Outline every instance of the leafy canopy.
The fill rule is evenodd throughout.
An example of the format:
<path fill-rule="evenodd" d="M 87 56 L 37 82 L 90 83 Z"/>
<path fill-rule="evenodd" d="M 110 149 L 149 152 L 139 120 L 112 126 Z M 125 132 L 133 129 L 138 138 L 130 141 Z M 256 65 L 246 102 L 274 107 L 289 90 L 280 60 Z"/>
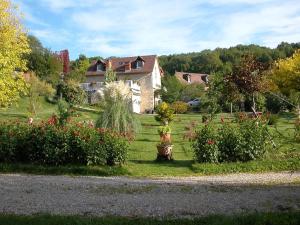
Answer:
<path fill-rule="evenodd" d="M 5 107 L 9 105 L 15 101 L 19 98 L 20 93 L 25 93 L 27 87 L 25 82 L 20 72 L 26 70 L 26 61 L 23 56 L 30 52 L 26 33 L 20 21 L 21 20 L 19 12 L 16 6 L 12 4 L 10 0 L 0 0 L 0 19 L 1 17 L 0 26 L 0 107 Z"/>

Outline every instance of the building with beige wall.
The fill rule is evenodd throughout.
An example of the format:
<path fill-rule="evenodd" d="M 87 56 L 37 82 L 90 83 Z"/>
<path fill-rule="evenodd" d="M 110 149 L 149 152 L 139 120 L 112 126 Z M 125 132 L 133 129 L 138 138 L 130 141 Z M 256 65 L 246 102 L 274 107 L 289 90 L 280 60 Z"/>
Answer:
<path fill-rule="evenodd" d="M 133 95 L 132 99 L 133 107 L 133 111 L 138 113 L 142 113 L 153 112 L 155 106 L 160 100 L 159 96 L 155 96 L 155 91 L 161 89 L 161 77 L 163 74 L 158 62 L 157 56 L 153 55 L 146 56 L 140 56 L 117 58 L 113 58 L 105 60 L 97 60 L 93 62 L 86 73 L 86 81 L 81 85 L 86 91 L 94 92 L 103 87 L 105 79 L 105 71 L 109 68 L 116 72 L 117 77 L 117 81 L 124 80 L 130 87 L 132 91 Z"/>

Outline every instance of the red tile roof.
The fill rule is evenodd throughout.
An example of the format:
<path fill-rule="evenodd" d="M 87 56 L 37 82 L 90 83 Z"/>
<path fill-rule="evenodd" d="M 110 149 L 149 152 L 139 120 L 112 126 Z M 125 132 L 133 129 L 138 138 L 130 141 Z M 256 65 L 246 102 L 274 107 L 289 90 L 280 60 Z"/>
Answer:
<path fill-rule="evenodd" d="M 112 68 L 116 73 L 120 75 L 125 74 L 133 74 L 150 73 L 152 72 L 154 67 L 156 56 L 157 55 L 148 55 L 146 56 L 136 56 L 130 57 L 114 58 L 108 59 L 104 61 L 98 60 L 93 62 L 89 68 L 86 74 L 87 76 L 92 75 L 104 75 L 106 71 L 97 71 L 97 65 L 100 63 L 104 64 L 105 67 L 108 67 L 110 60 Z M 144 63 L 143 67 L 139 68 L 135 68 L 134 63 L 137 59 L 141 59 Z M 125 68 L 126 64 L 128 69 L 128 67 L 129 62 L 131 65 L 131 69 L 129 70 L 125 70 Z"/>
<path fill-rule="evenodd" d="M 176 70 L 175 75 L 182 83 L 188 84 L 189 82 L 188 81 L 184 79 L 184 75 L 190 76 L 190 81 L 191 81 L 190 83 L 198 83 L 203 84 L 201 83 L 205 84 L 208 76 L 208 74 L 195 73 L 183 72 L 177 72 Z"/>

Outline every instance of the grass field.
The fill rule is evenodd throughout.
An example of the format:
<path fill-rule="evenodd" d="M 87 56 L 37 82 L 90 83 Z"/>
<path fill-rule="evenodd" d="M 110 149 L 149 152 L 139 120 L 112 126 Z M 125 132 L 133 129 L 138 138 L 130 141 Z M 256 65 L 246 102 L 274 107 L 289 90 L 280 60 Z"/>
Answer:
<path fill-rule="evenodd" d="M 164 219 L 142 218 L 109 217 L 98 218 L 94 217 L 68 216 L 61 216 L 39 215 L 26 216 L 6 215 L 0 215 L 0 224 L 11 225 L 19 225 L 23 224 L 38 225 L 59 225 L 57 224 L 72 225 L 78 224 L 83 225 L 98 225 L 102 224 L 109 225 L 115 225 L 119 224 L 126 225 L 136 225 L 140 224 L 147 225 L 157 225 L 164 224 L 173 225 L 177 224 L 188 225 L 198 224 L 217 225 L 261 225 L 296 225 L 300 224 L 300 213 L 294 212 L 290 212 L 288 213 L 258 213 L 246 215 L 225 216 L 217 215 L 207 217 L 192 219 Z"/>
<path fill-rule="evenodd" d="M 93 166 L 95 167 L 80 166 L 48 167 L 33 165 L 16 165 L 0 164 L 0 171 L 5 172 L 22 172 L 44 174 L 74 174 L 97 175 L 103 175 L 107 176 L 112 175 L 147 176 L 194 176 L 206 174 L 218 174 L 238 172 L 258 172 L 269 171 L 300 170 L 300 143 L 296 143 L 293 139 L 293 126 L 294 118 L 292 114 L 288 113 L 282 113 L 276 127 L 271 127 L 272 132 L 276 135 L 275 141 L 277 148 L 267 153 L 265 158 L 261 160 L 244 163 L 203 164 L 195 163 L 193 159 L 193 152 L 191 148 L 191 143 L 183 138 L 186 126 L 194 120 L 200 126 L 204 126 L 201 122 L 201 114 L 192 114 L 178 115 L 172 124 L 172 139 L 174 146 L 173 154 L 175 160 L 170 162 L 156 162 L 156 145 L 159 141 L 159 136 L 157 132 L 158 124 L 155 120 L 153 115 L 136 115 L 141 123 L 141 127 L 134 141 L 130 145 L 130 149 L 127 163 L 122 167 Z M 0 110 L 0 120 L 7 120 L 12 119 L 27 120 L 26 108 L 28 103 L 23 99 L 17 105 L 5 110 Z M 36 120 L 44 119 L 49 117 L 56 111 L 56 105 L 47 102 L 41 98 Z M 94 120 L 99 116 L 95 113 L 79 111 L 75 120 Z M 220 122 L 220 117 L 231 118 L 229 114 L 219 114 L 215 120 Z"/>

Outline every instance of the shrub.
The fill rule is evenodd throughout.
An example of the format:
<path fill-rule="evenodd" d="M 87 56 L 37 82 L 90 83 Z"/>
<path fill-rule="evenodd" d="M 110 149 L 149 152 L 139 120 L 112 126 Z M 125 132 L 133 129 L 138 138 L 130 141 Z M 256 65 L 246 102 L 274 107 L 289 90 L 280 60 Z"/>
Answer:
<path fill-rule="evenodd" d="M 157 115 L 155 117 L 156 121 L 161 122 L 163 124 L 167 124 L 171 122 L 174 118 L 174 110 L 170 107 L 171 106 L 167 103 L 164 102 L 157 106 L 156 111 Z"/>
<path fill-rule="evenodd" d="M 297 142 L 300 142 L 300 119 L 297 119 L 295 122 L 295 134 L 294 135 Z"/>
<path fill-rule="evenodd" d="M 158 130 L 158 133 L 161 135 L 171 133 L 171 129 L 169 125 L 164 125 L 166 126 L 160 126 Z"/>
<path fill-rule="evenodd" d="M 171 107 L 174 111 L 174 113 L 179 114 L 183 114 L 187 112 L 188 108 L 188 104 L 184 102 L 180 101 L 175 101 L 177 102 L 172 103 Z"/>
<path fill-rule="evenodd" d="M 81 124 L 70 124 L 63 127 L 55 125 L 55 121 L 52 117 L 48 122 L 44 122 L 34 125 L 15 123 L 0 123 L 0 162 L 10 162 L 33 163 L 51 165 L 59 165 L 76 164 L 91 165 L 105 164 L 112 165 L 116 163 L 122 163 L 125 161 L 128 148 L 128 145 L 123 136 L 109 130 L 97 129 L 89 125 Z"/>
<path fill-rule="evenodd" d="M 194 151 L 196 160 L 199 162 L 210 162 L 214 163 L 218 162 L 219 154 L 219 152 L 217 140 L 217 134 L 216 132 L 210 124 L 206 125 L 200 130 L 196 132 L 196 138 L 194 143 L 193 144 Z"/>
<path fill-rule="evenodd" d="M 269 135 L 266 124 L 258 119 L 245 119 L 236 124 L 235 125 L 223 122 L 221 128 L 217 131 L 213 129 L 212 125 L 206 125 L 203 129 L 196 133 L 196 140 L 193 146 L 197 161 L 200 162 L 226 162 L 243 161 L 243 162 L 262 158 L 267 150 Z"/>
<path fill-rule="evenodd" d="M 82 103 L 83 103 L 87 96 L 86 95 L 85 91 L 80 87 L 78 83 L 72 80 L 68 80 L 67 82 L 62 83 L 57 86 L 57 92 L 58 98 L 62 93 L 63 98 L 69 103 L 73 105 L 79 105 Z"/>
<path fill-rule="evenodd" d="M 102 108 L 103 110 L 100 115 L 96 122 L 96 126 L 100 128 L 104 128 L 112 130 L 119 133 L 134 134 L 137 130 L 139 124 L 132 110 L 131 101 L 131 96 L 132 94 L 128 86 L 122 81 L 118 81 L 120 82 L 115 82 L 107 83 L 103 91 L 103 95 L 101 97 Z"/>
<path fill-rule="evenodd" d="M 243 122 L 239 124 L 239 129 L 241 133 L 243 141 L 242 146 L 242 152 L 240 157 L 240 161 L 248 161 L 261 158 L 265 153 L 267 144 L 268 134 L 267 126 L 259 120 L 257 118 L 256 120 L 250 119 L 251 120 L 246 120 Z"/>
<path fill-rule="evenodd" d="M 276 97 L 274 94 L 267 94 L 266 97 L 266 106 L 267 110 L 273 113 L 277 113 L 281 111 L 282 110 L 287 109 L 289 107 L 287 102 L 285 101 L 284 101 L 286 97 L 283 97 L 285 96 L 279 93 L 276 93 Z"/>
<path fill-rule="evenodd" d="M 219 138 L 218 146 L 220 153 L 219 161 L 222 162 L 232 162 L 240 160 L 242 153 L 241 145 L 243 140 L 239 130 L 238 130 L 234 127 L 228 123 L 223 123 L 223 124 L 219 131 L 219 135 L 218 140 Z"/>
<path fill-rule="evenodd" d="M 279 118 L 278 115 L 274 114 L 267 114 L 266 117 L 266 121 L 268 125 L 276 125 L 278 121 Z"/>
<path fill-rule="evenodd" d="M 74 111 L 70 106 L 68 103 L 63 100 L 59 100 L 58 103 L 58 116 L 57 121 L 58 119 L 58 124 L 61 126 L 65 126 L 70 119 L 73 114 L 74 116 Z"/>

